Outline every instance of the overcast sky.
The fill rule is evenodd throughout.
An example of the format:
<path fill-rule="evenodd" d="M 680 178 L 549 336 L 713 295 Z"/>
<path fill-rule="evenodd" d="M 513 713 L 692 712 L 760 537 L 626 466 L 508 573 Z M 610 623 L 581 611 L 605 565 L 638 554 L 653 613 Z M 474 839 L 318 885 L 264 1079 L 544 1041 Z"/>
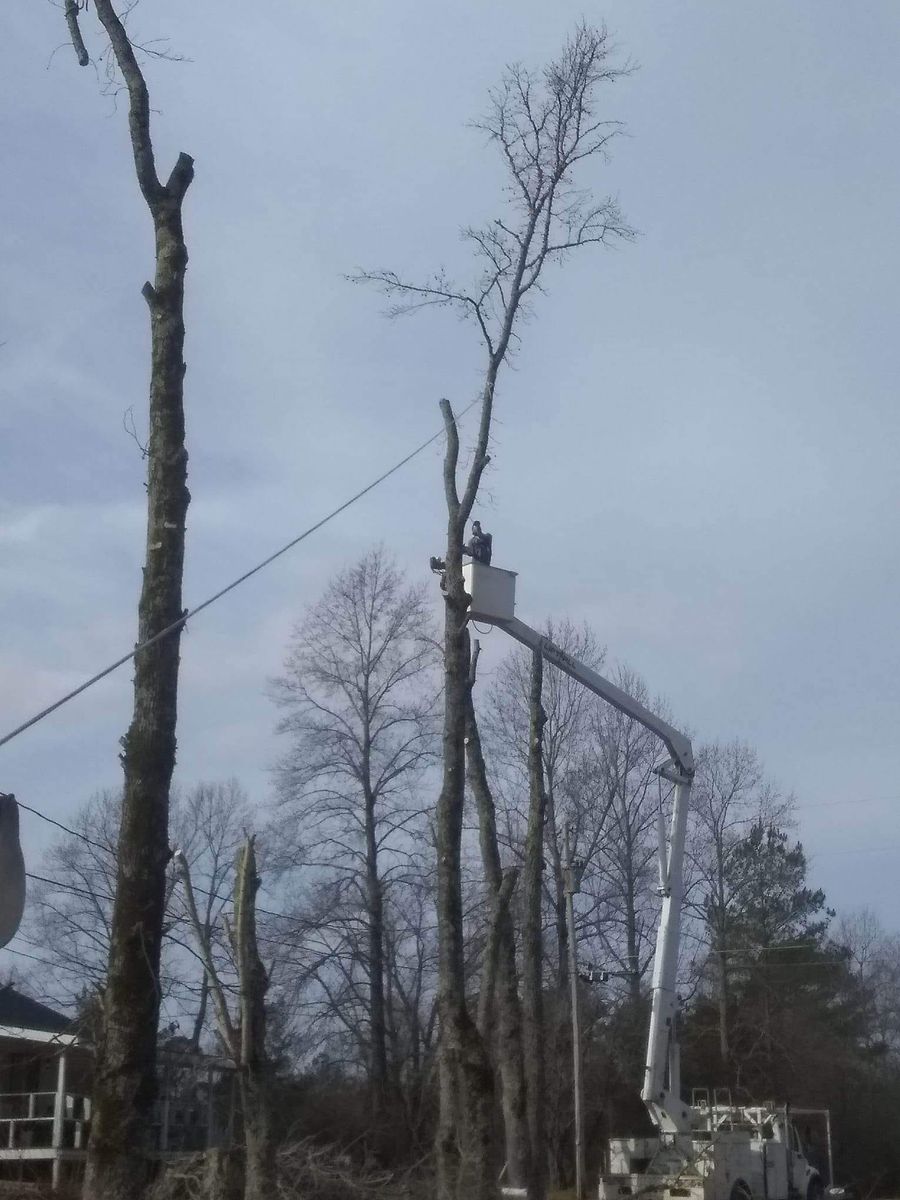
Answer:
<path fill-rule="evenodd" d="M 597 9 L 567 0 L 403 0 L 315 5 L 281 0 L 230 10 L 201 0 L 155 0 L 133 13 L 135 39 L 166 38 L 185 63 L 148 62 L 160 173 L 185 149 L 197 162 L 185 214 L 190 255 L 186 394 L 191 482 L 185 598 L 192 605 L 319 517 L 438 428 L 440 395 L 463 407 L 476 393 L 482 356 L 473 329 L 438 311 L 390 323 L 377 296 L 344 280 L 357 267 L 395 267 L 414 276 L 440 265 L 464 279 L 469 263 L 457 229 L 500 212 L 499 164 L 468 125 L 507 61 L 544 62 L 580 16 L 608 24 L 623 60 L 640 68 L 601 97 L 605 112 L 629 130 L 588 181 L 617 197 L 640 238 L 617 251 L 586 251 L 552 275 L 500 386 L 493 460 L 480 516 L 494 536 L 495 564 L 518 570 L 518 615 L 535 625 L 552 615 L 590 621 L 612 658 L 634 666 L 700 740 L 746 738 L 783 789 L 795 792 L 814 880 L 840 908 L 872 907 L 897 930 L 895 864 L 900 847 L 897 542 L 900 213 L 900 7 L 893 1 L 809 0 L 771 5 L 616 0 Z M 141 430 L 146 409 L 148 319 L 139 288 L 152 269 L 151 221 L 135 184 L 123 107 L 104 95 L 95 72 L 76 65 L 59 8 L 35 0 L 6 0 L 0 58 L 0 618 L 0 718 L 5 732 L 133 644 L 144 530 L 144 463 L 122 424 L 131 405 Z M 191 625 L 183 641 L 178 777 L 185 782 L 236 775 L 263 804 L 277 747 L 265 680 L 278 671 L 291 625 L 336 569 L 382 540 L 419 580 L 443 541 L 438 445 L 359 505 Z M 130 671 L 126 668 L 0 751 L 0 788 L 63 820 L 96 789 L 118 784 L 117 741 L 130 720 Z M 33 866 L 47 830 L 24 814 L 24 842 Z M 92 53 L 101 50 L 93 9 L 82 19 Z"/>

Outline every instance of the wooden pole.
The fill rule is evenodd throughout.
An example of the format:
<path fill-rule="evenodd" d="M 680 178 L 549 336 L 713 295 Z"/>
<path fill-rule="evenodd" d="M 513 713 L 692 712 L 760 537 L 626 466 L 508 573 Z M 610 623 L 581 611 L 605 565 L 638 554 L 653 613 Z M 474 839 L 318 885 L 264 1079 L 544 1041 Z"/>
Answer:
<path fill-rule="evenodd" d="M 58 1060 L 57 1084 L 55 1097 L 52 1139 L 52 1146 L 54 1152 L 52 1166 L 52 1187 L 54 1191 L 59 1189 L 61 1181 L 61 1153 L 64 1141 L 65 1098 L 66 1078 L 66 1056 L 63 1051 Z"/>
<path fill-rule="evenodd" d="M 573 1068 L 575 1160 L 576 1174 L 576 1200 L 585 1200 L 585 1161 L 583 1131 L 583 1088 L 579 998 L 578 985 L 579 981 L 576 934 L 574 915 L 574 895 L 580 888 L 580 873 L 572 863 L 570 831 L 567 826 L 565 833 L 564 883 L 565 887 L 571 1008 Z"/>

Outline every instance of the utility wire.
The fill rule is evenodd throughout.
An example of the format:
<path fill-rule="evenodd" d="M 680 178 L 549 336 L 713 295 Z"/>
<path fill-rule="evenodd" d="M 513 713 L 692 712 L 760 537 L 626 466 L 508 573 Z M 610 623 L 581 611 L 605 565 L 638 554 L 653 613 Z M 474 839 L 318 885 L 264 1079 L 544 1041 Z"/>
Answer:
<path fill-rule="evenodd" d="M 85 896 L 95 900 L 100 899 L 110 901 L 114 898 L 105 893 L 97 892 L 59 881 L 25 871 L 26 877 L 35 881 L 50 885 L 56 889 L 74 894 Z"/>
<path fill-rule="evenodd" d="M 116 852 L 110 847 L 102 844 L 69 826 L 18 800 L 19 807 L 81 841 L 114 857 Z M 37 882 L 41 882 L 61 891 L 111 902 L 113 898 L 104 892 L 94 892 L 69 883 L 26 872 L 27 877 Z M 306 926 L 307 920 L 294 914 L 285 913 L 257 906 L 256 910 L 258 914 L 287 921 L 293 925 L 302 928 Z M 892 845 L 821 852 L 842 854 L 866 852 L 877 852 L 895 849 Z M 807 944 L 792 943 L 768 948 L 779 951 L 806 948 Z M 194 890 L 208 896 L 213 893 L 197 884 L 193 884 Z M 707 953 L 714 954 L 718 953 L 737 954 L 740 951 L 719 951 L 708 949 Z M 276 940 L 269 937 L 269 941 Z"/>
<path fill-rule="evenodd" d="M 62 963 L 55 963 L 8 945 L 3 948 L 6 952 L 28 959 L 54 970 L 60 970 L 71 974 L 84 976 L 84 967 L 78 968 L 67 966 Z"/>
<path fill-rule="evenodd" d="M 192 618 L 261 571 L 321 528 L 388 479 L 442 436 L 444 432 L 443 427 L 378 477 L 307 529 L 192 609 L 186 611 L 182 616 L 66 694 L 0 738 L 0 748 L 82 693 L 148 648 L 181 628 Z M 459 413 L 457 421 L 467 414 L 480 400 L 475 399 Z"/>
<path fill-rule="evenodd" d="M 92 846 L 115 857 L 115 850 L 99 842 L 32 807 L 17 801 L 18 806 L 54 826 Z M 113 897 L 103 892 L 95 892 L 61 881 L 28 872 L 25 873 L 27 877 L 38 882 L 44 883 L 60 890 L 101 899 L 112 901 Z M 304 919 L 291 914 L 276 911 L 256 906 L 257 913 L 290 921 L 300 925 L 304 924 Z M 214 894 L 197 884 L 192 884 L 195 891 L 207 896 Z M 215 898 L 223 898 L 217 892 Z"/>
<path fill-rule="evenodd" d="M 110 846 L 105 846 L 82 833 L 22 802 L 17 800 L 18 808 L 29 812 L 46 822 L 98 849 L 114 855 L 115 851 Z"/>

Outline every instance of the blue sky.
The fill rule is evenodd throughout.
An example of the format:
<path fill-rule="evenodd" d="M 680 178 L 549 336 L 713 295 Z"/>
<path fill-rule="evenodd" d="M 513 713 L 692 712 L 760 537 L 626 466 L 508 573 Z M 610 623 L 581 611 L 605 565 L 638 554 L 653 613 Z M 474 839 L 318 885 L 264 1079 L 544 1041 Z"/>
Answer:
<path fill-rule="evenodd" d="M 815 879 L 842 908 L 869 905 L 897 929 L 891 865 L 900 846 L 897 521 L 900 494 L 898 156 L 900 9 L 890 0 L 863 6 L 820 0 L 771 6 L 620 0 L 595 9 L 565 0 L 317 5 L 274 2 L 224 19 L 221 6 L 163 0 L 134 11 L 136 38 L 166 37 L 187 62 L 148 62 L 160 171 L 184 148 L 197 162 L 185 213 L 190 257 L 187 400 L 191 491 L 185 600 L 194 603 L 327 511 L 437 428 L 440 395 L 463 407 L 476 392 L 482 355 L 471 328 L 440 312 L 389 323 L 377 296 L 344 280 L 357 267 L 394 267 L 415 276 L 441 265 L 464 278 L 469 260 L 457 230 L 498 212 L 500 170 L 480 135 L 467 128 L 507 60 L 540 64 L 581 16 L 608 23 L 620 52 L 640 68 L 605 95 L 606 111 L 629 129 L 590 181 L 616 196 L 641 237 L 616 251 L 584 252 L 551 277 L 499 392 L 496 439 L 481 519 L 495 537 L 495 562 L 519 571 L 519 613 L 533 624 L 551 615 L 590 620 L 612 657 L 636 667 L 700 740 L 746 738 L 784 789 L 794 791 Z M 65 47 L 62 13 L 50 4 L 8 0 L 0 77 L 0 260 L 5 280 L 0 299 L 0 718 L 8 729 L 131 645 L 143 549 L 143 463 L 121 420 L 133 405 L 140 430 L 146 405 L 147 319 L 139 288 L 152 269 L 151 227 L 132 174 L 122 98 L 111 99 Z M 334 570 L 382 539 L 418 578 L 442 542 L 439 448 L 432 448 L 377 493 L 191 625 L 184 641 L 178 776 L 185 782 L 236 775 L 263 804 L 277 747 L 265 680 L 278 671 L 290 626 Z M 1 751 L 0 787 L 62 819 L 92 792 L 118 782 L 117 741 L 130 717 L 127 668 Z M 23 833 L 33 855 L 47 835 L 29 819 Z M 93 11 L 83 22 L 98 49 Z"/>

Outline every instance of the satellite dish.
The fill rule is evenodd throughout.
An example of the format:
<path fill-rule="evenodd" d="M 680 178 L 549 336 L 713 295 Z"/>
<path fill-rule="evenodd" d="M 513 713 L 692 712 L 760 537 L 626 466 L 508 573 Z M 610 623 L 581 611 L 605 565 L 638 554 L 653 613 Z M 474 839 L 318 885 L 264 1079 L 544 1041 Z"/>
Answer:
<path fill-rule="evenodd" d="M 25 866 L 19 838 L 19 809 L 14 795 L 0 793 L 0 947 L 5 946 L 17 932 L 23 915 L 26 889 Z"/>

